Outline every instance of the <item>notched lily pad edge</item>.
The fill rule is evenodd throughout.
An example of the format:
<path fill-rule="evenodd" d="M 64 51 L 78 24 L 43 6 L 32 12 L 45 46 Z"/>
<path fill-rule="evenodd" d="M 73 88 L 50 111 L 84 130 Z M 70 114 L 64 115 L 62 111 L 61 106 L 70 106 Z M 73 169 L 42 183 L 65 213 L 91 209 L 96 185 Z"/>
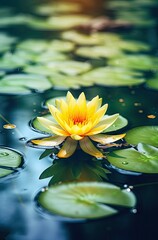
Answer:
<path fill-rule="evenodd" d="M 0 145 L 0 148 L 3 148 L 14 152 L 20 155 L 21 157 L 21 164 L 17 167 L 7 167 L 5 168 L 5 166 L 0 166 L 0 169 L 3 169 L 1 168 L 10 170 L 14 171 L 10 173 L 9 174 L 2 177 L 0 177 L 0 183 L 3 183 L 4 181 L 8 181 L 13 178 L 19 175 L 22 170 L 24 170 L 24 169 L 26 166 L 26 158 L 24 154 L 19 151 L 14 149 L 10 147 L 7 147 L 3 145 Z"/>

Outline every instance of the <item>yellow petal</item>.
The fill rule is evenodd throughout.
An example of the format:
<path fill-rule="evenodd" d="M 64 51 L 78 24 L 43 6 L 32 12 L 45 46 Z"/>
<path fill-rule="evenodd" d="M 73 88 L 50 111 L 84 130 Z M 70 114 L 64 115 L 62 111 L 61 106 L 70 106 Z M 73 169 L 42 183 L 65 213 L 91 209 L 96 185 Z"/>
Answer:
<path fill-rule="evenodd" d="M 51 147 L 60 145 L 65 139 L 67 137 L 61 136 L 52 136 L 54 137 L 50 137 L 41 139 L 37 139 L 31 140 L 31 142 L 37 145 Z"/>
<path fill-rule="evenodd" d="M 93 141 L 98 142 L 102 144 L 108 144 L 116 141 L 123 138 L 126 134 L 112 135 L 98 134 L 97 135 L 93 135 L 89 137 L 93 140 Z"/>
<path fill-rule="evenodd" d="M 60 114 L 60 112 L 55 106 L 48 104 L 48 107 L 51 114 L 54 118 L 57 122 L 56 116 L 59 112 Z"/>
<path fill-rule="evenodd" d="M 92 119 L 93 125 L 94 127 L 97 123 L 98 124 L 105 114 L 106 110 L 107 112 L 108 104 L 103 105 L 100 109 L 99 108 L 97 112 L 93 114 Z"/>
<path fill-rule="evenodd" d="M 103 156 L 103 154 L 96 148 L 88 137 L 84 137 L 83 139 L 79 141 L 80 146 L 83 151 L 93 156 L 98 158 L 102 158 Z"/>
<path fill-rule="evenodd" d="M 75 151 L 77 147 L 78 141 L 73 140 L 72 138 L 68 137 L 60 150 L 57 156 L 60 158 L 67 158 L 71 156 Z"/>
<path fill-rule="evenodd" d="M 83 139 L 83 137 L 78 135 L 73 134 L 72 133 L 71 138 L 75 140 L 79 140 Z"/>
<path fill-rule="evenodd" d="M 50 126 L 50 130 L 55 134 L 61 136 L 68 136 L 69 134 L 65 131 L 58 125 L 56 124 L 57 125 Z"/>
<path fill-rule="evenodd" d="M 90 131 L 87 135 L 94 135 L 100 133 L 112 125 L 117 119 L 119 115 L 120 114 L 113 114 L 115 115 L 108 116 L 106 117 L 102 120 L 92 129 Z"/>
<path fill-rule="evenodd" d="M 52 121 L 43 117 L 37 117 L 37 119 L 40 123 L 42 125 L 46 128 L 49 129 L 49 127 L 53 125 L 54 123 L 52 118 Z"/>

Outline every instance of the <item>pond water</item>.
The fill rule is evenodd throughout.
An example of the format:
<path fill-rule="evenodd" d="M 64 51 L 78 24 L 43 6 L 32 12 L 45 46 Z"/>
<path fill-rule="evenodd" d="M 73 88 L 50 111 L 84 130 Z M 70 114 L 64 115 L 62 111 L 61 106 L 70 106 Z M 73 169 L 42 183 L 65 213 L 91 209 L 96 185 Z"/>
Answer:
<path fill-rule="evenodd" d="M 134 186 L 132 190 L 136 196 L 137 200 L 136 208 L 113 216 L 96 220 L 73 221 L 44 213 L 37 208 L 34 198 L 40 189 L 48 185 L 48 178 L 39 180 L 41 173 L 50 166 L 52 160 L 48 157 L 39 161 L 39 156 L 43 153 L 43 149 L 31 148 L 25 143 L 34 138 L 43 137 L 43 134 L 32 130 L 29 124 L 30 120 L 47 113 L 47 109 L 43 108 L 43 104 L 47 99 L 66 96 L 68 89 L 76 98 L 83 90 L 88 100 L 98 95 L 103 99 L 103 103 L 108 103 L 108 114 L 118 113 L 128 120 L 128 125 L 116 132 L 120 134 L 139 126 L 158 126 L 158 68 L 158 61 L 157 57 L 158 51 L 158 4 L 156 0 L 101 1 L 75 1 L 78 5 L 71 5 L 73 1 L 62 1 L 62 7 L 59 1 L 30 0 L 25 2 L 21 0 L 11 1 L 1 0 L 0 5 L 0 126 L 0 145 L 14 150 L 21 153 L 24 159 L 24 166 L 20 170 L 21 165 L 13 166 L 18 168 L 13 174 L 0 178 L 0 240 L 60 240 L 95 239 L 108 240 L 157 239 L 157 221 L 158 207 L 157 203 L 158 187 L 158 174 L 134 174 L 113 168 L 109 178 L 110 182 L 119 186 Z M 146 138 L 151 140 L 152 136 L 147 132 Z M 156 139 L 154 147 L 158 147 L 158 143 Z M 158 169 L 157 164 L 154 169 Z"/>

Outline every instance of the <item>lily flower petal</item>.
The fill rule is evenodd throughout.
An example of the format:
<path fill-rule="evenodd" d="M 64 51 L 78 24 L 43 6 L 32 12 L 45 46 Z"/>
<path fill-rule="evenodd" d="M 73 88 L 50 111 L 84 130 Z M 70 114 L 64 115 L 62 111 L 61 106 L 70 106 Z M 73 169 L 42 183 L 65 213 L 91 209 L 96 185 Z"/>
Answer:
<path fill-rule="evenodd" d="M 75 140 L 80 140 L 84 138 L 84 137 L 77 135 L 73 134 L 72 133 L 71 138 Z"/>
<path fill-rule="evenodd" d="M 112 135 L 98 134 L 96 135 L 94 135 L 90 136 L 90 140 L 91 138 L 93 141 L 98 142 L 102 144 L 108 144 L 116 141 L 123 138 L 126 134 Z"/>
<path fill-rule="evenodd" d="M 39 145 L 49 147 L 57 146 L 62 143 L 65 139 L 67 137 L 61 136 L 52 136 L 54 137 L 50 137 L 41 139 L 35 139 L 31 141 L 33 143 L 37 145 Z"/>
<path fill-rule="evenodd" d="M 62 147 L 58 153 L 57 156 L 60 158 L 67 158 L 71 156 L 75 151 L 77 147 L 78 141 L 71 139 L 73 138 L 68 137 L 64 143 Z"/>
<path fill-rule="evenodd" d="M 99 133 L 103 131 L 107 128 L 111 126 L 117 119 L 119 115 L 120 114 L 113 114 L 115 115 L 108 116 L 106 117 L 98 123 L 95 127 L 91 129 L 89 133 L 86 135 L 94 135 Z"/>
<path fill-rule="evenodd" d="M 102 152 L 100 151 L 96 148 L 88 137 L 84 137 L 83 139 L 79 141 L 80 146 L 83 151 L 93 156 L 98 158 L 102 158 L 103 156 Z"/>
<path fill-rule="evenodd" d="M 52 117 L 52 120 L 47 119 L 44 117 L 37 117 L 37 119 L 40 123 L 41 124 L 46 128 L 49 129 L 51 128 L 48 128 L 54 124 L 53 119 Z"/>
<path fill-rule="evenodd" d="M 61 136 L 68 136 L 69 134 L 63 129 L 58 125 L 56 124 L 57 125 L 53 125 L 48 128 L 55 134 Z"/>

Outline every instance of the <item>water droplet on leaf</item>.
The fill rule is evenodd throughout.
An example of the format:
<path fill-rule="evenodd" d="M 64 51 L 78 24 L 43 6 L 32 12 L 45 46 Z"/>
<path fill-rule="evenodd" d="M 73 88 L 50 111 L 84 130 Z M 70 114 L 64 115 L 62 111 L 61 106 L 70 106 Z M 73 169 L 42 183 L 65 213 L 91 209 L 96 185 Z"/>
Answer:
<path fill-rule="evenodd" d="M 123 161 L 122 163 L 123 165 L 127 165 L 129 163 L 127 161 Z"/>

